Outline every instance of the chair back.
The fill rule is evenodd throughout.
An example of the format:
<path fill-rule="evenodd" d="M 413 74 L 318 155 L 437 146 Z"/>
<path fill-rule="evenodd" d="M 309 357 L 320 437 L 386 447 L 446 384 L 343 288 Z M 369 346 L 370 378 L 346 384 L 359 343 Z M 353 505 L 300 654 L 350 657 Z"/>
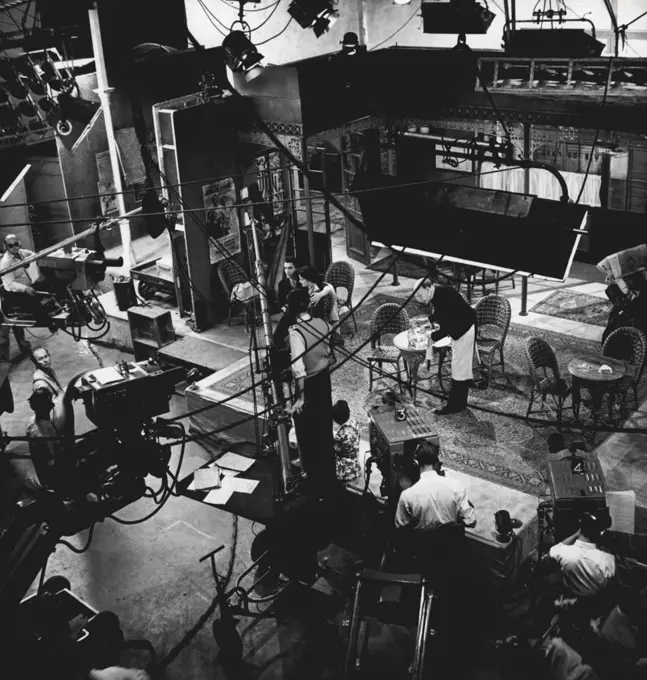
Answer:
<path fill-rule="evenodd" d="M 336 292 L 339 287 L 343 287 L 348 291 L 347 301 L 352 304 L 352 300 L 355 278 L 355 272 L 352 264 L 344 261 L 339 261 L 331 264 L 328 268 L 325 275 L 324 280 L 332 285 Z"/>
<path fill-rule="evenodd" d="M 396 303 L 384 303 L 377 308 L 372 317 L 370 326 L 371 340 L 371 346 L 374 348 L 380 344 L 382 336 L 389 335 L 395 335 L 409 329 L 410 325 L 410 321 L 409 316 L 405 309 Z"/>
<path fill-rule="evenodd" d="M 478 334 L 477 339 L 481 334 L 481 330 L 489 326 L 494 326 L 498 328 L 500 332 L 498 339 L 503 346 L 509 329 L 511 318 L 511 306 L 509 300 L 502 296 L 494 294 L 489 294 L 479 299 L 474 307 L 477 318 L 477 330 Z"/>
<path fill-rule="evenodd" d="M 560 374 L 559 369 L 554 351 L 547 341 L 538 336 L 531 336 L 526 340 L 525 351 L 529 366 L 531 379 L 535 385 L 541 389 L 545 386 L 548 378 L 550 385 L 560 379 Z M 552 370 L 552 375 L 548 372 Z"/>
<path fill-rule="evenodd" d="M 242 266 L 231 260 L 224 260 L 218 264 L 217 269 L 218 276 L 221 283 L 227 294 L 228 298 L 231 298 L 231 294 L 235 286 L 239 283 L 243 283 L 249 280 L 249 279 Z"/>
<path fill-rule="evenodd" d="M 632 377 L 637 383 L 641 379 L 644 368 L 645 360 L 647 353 L 647 338 L 641 330 L 633 327 L 620 327 L 609 334 L 603 344 L 603 355 L 631 364 L 633 368 L 633 373 Z"/>

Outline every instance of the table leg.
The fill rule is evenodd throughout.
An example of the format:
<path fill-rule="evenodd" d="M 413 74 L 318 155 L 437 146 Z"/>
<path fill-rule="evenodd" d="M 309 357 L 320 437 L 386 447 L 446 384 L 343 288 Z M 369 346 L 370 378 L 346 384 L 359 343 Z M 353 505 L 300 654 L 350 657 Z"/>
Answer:
<path fill-rule="evenodd" d="M 418 352 L 411 352 L 409 353 L 403 354 L 409 377 L 409 387 L 412 398 L 415 404 L 419 368 L 424 359 L 424 355 Z"/>

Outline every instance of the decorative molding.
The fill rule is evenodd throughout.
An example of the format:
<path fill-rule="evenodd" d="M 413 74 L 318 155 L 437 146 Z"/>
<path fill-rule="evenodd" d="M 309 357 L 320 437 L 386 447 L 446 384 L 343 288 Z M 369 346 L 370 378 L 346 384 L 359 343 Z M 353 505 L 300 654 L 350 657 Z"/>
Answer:
<path fill-rule="evenodd" d="M 273 141 L 265 132 L 257 131 L 241 131 L 238 136 L 240 141 L 273 148 L 275 145 Z M 302 146 L 302 137 L 293 135 L 282 134 L 275 132 L 276 136 L 283 145 L 287 147 L 292 154 L 300 161 L 303 161 Z"/>

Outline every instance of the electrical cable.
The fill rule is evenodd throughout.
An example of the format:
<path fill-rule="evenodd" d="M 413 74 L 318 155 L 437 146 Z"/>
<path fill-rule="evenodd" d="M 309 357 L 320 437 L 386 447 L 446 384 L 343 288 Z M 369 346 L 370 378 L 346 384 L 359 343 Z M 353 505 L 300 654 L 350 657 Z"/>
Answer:
<path fill-rule="evenodd" d="M 261 42 L 256 43 L 255 47 L 258 47 L 266 44 L 281 36 L 287 29 L 291 24 L 293 20 L 292 16 L 285 26 L 281 31 L 270 38 L 267 39 Z"/>
<path fill-rule="evenodd" d="M 255 8 L 247 8 L 243 11 L 246 13 L 251 12 L 259 12 L 266 11 L 279 4 L 282 0 L 275 0 L 275 2 L 265 7 Z M 232 10 L 236 11 L 239 9 L 229 4 L 229 3 L 224 0 L 219 0 L 224 4 Z"/>
<path fill-rule="evenodd" d="M 387 187 L 359 189 L 352 191 L 335 193 L 329 192 L 330 196 L 337 197 L 354 196 L 403 188 L 422 186 L 436 183 L 458 181 L 471 176 L 486 176 L 506 171 L 515 165 L 497 168 L 481 173 L 477 172 L 465 173 L 460 177 L 456 177 L 454 174 L 428 180 L 421 180 L 396 184 Z M 67 220 L 58 220 L 40 221 L 36 223 L 26 222 L 20 223 L 2 224 L 3 228 L 30 226 L 33 228 L 66 223 L 96 223 L 96 218 L 72 218 Z M 179 214 L 204 213 L 206 208 L 192 208 L 188 209 L 173 209 L 161 212 L 139 212 L 136 216 L 141 218 L 145 217 L 164 216 L 170 213 Z M 232 204 L 230 208 L 257 207 L 273 205 L 274 201 L 266 200 L 264 201 L 249 201 Z M 11 205 L 13 206 L 0 205 L 0 209 L 11 207 L 25 207 L 29 206 L 36 207 L 56 202 L 65 202 L 69 199 L 52 199 L 54 200 Z M 311 195 L 308 199 L 304 197 L 284 198 L 284 203 L 298 203 L 307 200 L 313 202 L 321 199 L 319 195 Z M 171 188 L 187 186 L 191 184 L 210 182 L 211 178 L 173 185 L 166 185 L 160 188 Z M 70 201 L 101 197 L 101 195 L 89 195 L 81 197 L 72 197 Z M 245 173 L 246 176 L 255 173 Z"/>
<path fill-rule="evenodd" d="M 414 18 L 422 7 L 422 0 L 418 6 L 405 22 L 394 32 L 385 39 L 376 45 L 370 48 L 368 51 L 372 51 L 380 47 L 389 41 L 394 37 L 408 25 Z"/>
<path fill-rule="evenodd" d="M 227 37 L 228 33 L 224 33 L 221 29 L 217 24 L 219 24 L 225 31 L 229 31 L 228 27 L 219 20 L 207 7 L 203 0 L 196 0 L 212 25 L 223 37 Z M 214 23 L 214 18 L 216 23 Z"/>
<path fill-rule="evenodd" d="M 67 541 L 59 539 L 57 543 L 63 545 L 69 549 L 73 552 L 77 554 L 82 554 L 86 552 L 90 547 L 93 537 L 94 531 L 96 524 L 93 523 L 89 528 L 89 532 L 86 544 L 83 548 L 77 548 Z"/>
<path fill-rule="evenodd" d="M 269 14 L 259 25 L 251 29 L 250 33 L 252 33 L 262 28 L 264 25 L 268 23 L 278 8 L 281 0 L 278 0 Z"/>
<path fill-rule="evenodd" d="M 584 191 L 591 167 L 596 147 L 598 143 L 601 130 L 601 127 L 598 125 L 592 146 L 589 154 L 589 158 L 583 180 L 575 204 L 579 204 Z M 601 105 L 601 111 L 606 106 L 607 99 L 611 77 L 611 72 L 614 59 L 613 56 L 609 58 L 608 71 Z"/>

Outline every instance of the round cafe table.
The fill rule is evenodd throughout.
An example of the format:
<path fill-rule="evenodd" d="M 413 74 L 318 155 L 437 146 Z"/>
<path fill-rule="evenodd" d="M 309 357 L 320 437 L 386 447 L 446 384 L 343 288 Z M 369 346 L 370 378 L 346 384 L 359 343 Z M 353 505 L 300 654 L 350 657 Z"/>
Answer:
<path fill-rule="evenodd" d="M 425 361 L 427 353 L 428 345 L 422 346 L 413 346 L 409 345 L 408 331 L 404 331 L 393 337 L 393 344 L 401 352 L 407 369 L 408 381 L 408 387 L 415 402 L 416 390 L 420 365 Z M 434 351 L 439 353 L 439 358 L 437 376 L 440 388 L 445 392 L 442 380 L 442 367 L 446 356 L 451 346 L 451 339 L 446 337 L 433 344 Z M 427 335 L 430 336 L 432 330 L 430 329 Z M 428 337 L 428 342 L 430 342 L 430 337 Z"/>
<path fill-rule="evenodd" d="M 568 370 L 572 377 L 573 391 L 572 397 L 574 417 L 578 421 L 581 401 L 581 389 L 587 389 L 590 393 L 592 402 L 591 413 L 595 427 L 599 421 L 602 402 L 604 394 L 611 391 L 626 374 L 626 366 L 624 362 L 596 353 L 591 353 L 572 359 L 568 365 Z M 612 411 L 613 401 L 609 402 L 609 419 L 612 420 Z M 612 370 L 603 372 L 598 371 L 603 365 L 607 366 Z"/>

